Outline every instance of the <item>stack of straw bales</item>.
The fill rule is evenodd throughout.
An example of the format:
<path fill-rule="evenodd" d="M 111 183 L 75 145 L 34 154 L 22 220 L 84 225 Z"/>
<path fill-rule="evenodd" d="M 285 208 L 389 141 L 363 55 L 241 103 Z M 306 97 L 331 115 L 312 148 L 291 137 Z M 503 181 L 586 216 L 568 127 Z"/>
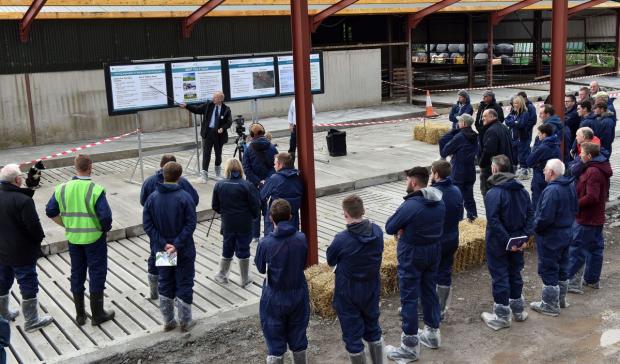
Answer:
<path fill-rule="evenodd" d="M 450 131 L 451 127 L 451 123 L 445 122 L 430 122 L 426 121 L 426 122 L 422 124 L 418 124 L 414 126 L 413 133 L 414 140 L 422 141 L 431 144 L 438 144 L 439 139 L 444 135 Z"/>
<path fill-rule="evenodd" d="M 460 238 L 459 247 L 455 255 L 454 266 L 454 272 L 461 272 L 467 269 L 483 264 L 485 260 L 485 236 L 486 220 L 478 219 L 471 223 L 463 220 L 459 226 Z M 310 292 L 311 309 L 315 314 L 325 318 L 334 318 L 336 314 L 332 307 L 333 294 L 335 285 L 333 269 L 324 263 L 308 268 L 305 272 Z M 381 271 L 382 297 L 386 297 L 398 291 L 397 274 L 397 241 L 392 237 L 385 239 Z"/>

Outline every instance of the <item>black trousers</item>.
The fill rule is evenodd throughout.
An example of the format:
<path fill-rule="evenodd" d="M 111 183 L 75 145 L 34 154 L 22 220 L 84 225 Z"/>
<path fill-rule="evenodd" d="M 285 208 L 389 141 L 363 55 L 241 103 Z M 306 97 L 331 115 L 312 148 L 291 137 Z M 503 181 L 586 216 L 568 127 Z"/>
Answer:
<path fill-rule="evenodd" d="M 215 166 L 220 166 L 222 163 L 222 150 L 224 142 L 221 141 L 217 131 L 213 129 L 209 129 L 207 133 L 207 137 L 203 139 L 203 151 L 202 170 L 207 171 L 210 163 L 212 151 L 214 148 L 215 152 Z"/>

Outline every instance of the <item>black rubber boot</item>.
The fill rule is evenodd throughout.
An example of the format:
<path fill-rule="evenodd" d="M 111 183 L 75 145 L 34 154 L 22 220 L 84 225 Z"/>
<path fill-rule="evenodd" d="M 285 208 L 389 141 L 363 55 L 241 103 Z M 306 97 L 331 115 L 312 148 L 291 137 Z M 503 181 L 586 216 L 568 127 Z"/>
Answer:
<path fill-rule="evenodd" d="M 85 324 L 86 320 L 86 315 L 84 303 L 84 294 L 75 294 L 74 292 L 73 296 L 76 312 L 76 317 L 75 319 L 78 326 L 81 326 Z"/>
<path fill-rule="evenodd" d="M 103 292 L 98 293 L 91 293 L 90 300 L 91 311 L 92 315 L 91 320 L 91 325 L 95 326 L 110 320 L 114 318 L 115 314 L 113 310 L 108 311 L 104 310 L 104 299 Z"/>

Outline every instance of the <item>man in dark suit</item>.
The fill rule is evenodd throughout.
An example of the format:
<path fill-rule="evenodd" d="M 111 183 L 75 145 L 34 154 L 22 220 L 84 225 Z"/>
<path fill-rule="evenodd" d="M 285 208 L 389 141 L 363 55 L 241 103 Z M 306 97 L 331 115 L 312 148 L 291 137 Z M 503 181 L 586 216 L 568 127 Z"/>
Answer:
<path fill-rule="evenodd" d="M 232 123 L 231 109 L 223 103 L 225 96 L 223 92 L 217 90 L 214 94 L 212 99 L 203 104 L 197 105 L 189 105 L 181 102 L 180 107 L 188 110 L 193 113 L 203 115 L 203 120 L 200 133 L 202 138 L 203 152 L 202 169 L 201 173 L 204 180 L 206 181 L 208 177 L 208 169 L 211 157 L 212 149 L 215 149 L 215 170 L 216 178 L 221 178 L 222 149 L 224 144 L 228 141 L 228 136 L 227 129 L 231 127 Z"/>

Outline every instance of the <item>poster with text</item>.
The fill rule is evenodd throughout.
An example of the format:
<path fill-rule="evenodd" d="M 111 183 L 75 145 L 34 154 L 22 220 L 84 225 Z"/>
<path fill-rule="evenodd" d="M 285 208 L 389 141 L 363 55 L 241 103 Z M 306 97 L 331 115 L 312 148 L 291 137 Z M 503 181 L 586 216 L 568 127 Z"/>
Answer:
<path fill-rule="evenodd" d="M 261 57 L 257 58 L 233 59 L 228 60 L 230 89 L 230 98 L 233 100 L 276 96 L 274 57 Z"/>
<path fill-rule="evenodd" d="M 202 103 L 212 98 L 214 92 L 223 90 L 222 73 L 221 60 L 214 60 L 212 61 L 198 61 L 171 63 L 171 69 L 174 101 L 178 103 Z"/>
<path fill-rule="evenodd" d="M 279 91 L 279 95 L 289 95 L 294 94 L 294 84 L 293 61 L 293 56 L 277 56 L 278 64 L 278 69 Z M 311 92 L 321 92 L 322 88 L 320 54 L 310 54 L 310 61 L 311 90 Z"/>
<path fill-rule="evenodd" d="M 136 110 L 160 108 L 168 106 L 168 98 L 166 80 L 166 68 L 164 63 L 157 63 L 153 64 L 140 64 L 109 66 L 112 107 L 112 111 L 116 113 Z"/>

